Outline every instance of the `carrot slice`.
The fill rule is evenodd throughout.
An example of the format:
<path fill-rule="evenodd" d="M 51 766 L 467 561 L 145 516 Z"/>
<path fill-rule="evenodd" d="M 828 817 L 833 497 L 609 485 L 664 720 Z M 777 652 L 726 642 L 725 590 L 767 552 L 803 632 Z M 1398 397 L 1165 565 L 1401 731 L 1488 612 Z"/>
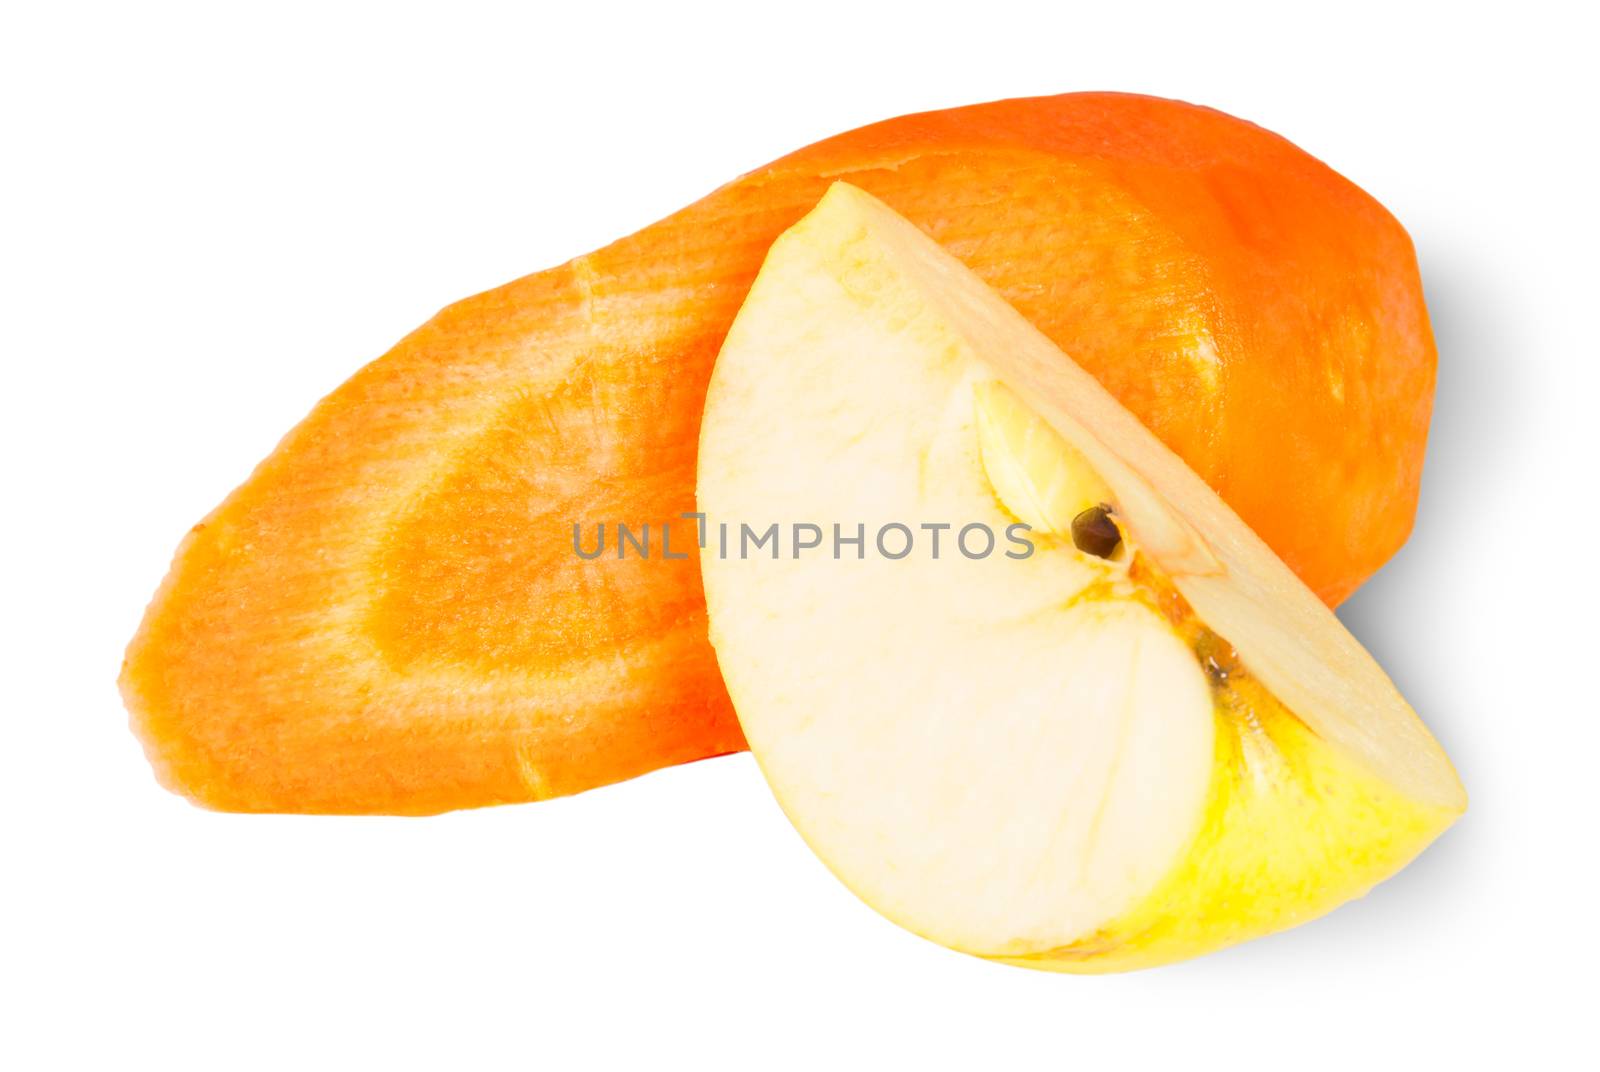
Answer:
<path fill-rule="evenodd" d="M 566 794 L 744 746 L 708 645 L 698 559 L 661 556 L 665 528 L 675 554 L 695 550 L 694 458 L 706 381 L 722 339 L 770 243 L 840 178 L 873 193 L 942 242 L 1095 376 L 1189 464 L 1330 604 L 1341 600 L 1396 550 L 1410 530 L 1431 404 L 1435 357 L 1411 242 L 1393 217 L 1357 187 L 1279 137 L 1212 109 L 1121 94 L 1080 94 L 993 103 L 893 119 L 818 143 L 747 175 L 674 215 L 599 251 L 451 306 L 324 399 L 232 495 L 189 533 L 128 651 L 121 682 L 133 723 L 163 784 L 207 806 L 226 810 L 417 814 Z M 615 522 L 652 530 L 651 554 L 617 557 Z M 574 553 L 574 524 L 588 552 L 603 521 L 609 544 L 596 559 Z"/>

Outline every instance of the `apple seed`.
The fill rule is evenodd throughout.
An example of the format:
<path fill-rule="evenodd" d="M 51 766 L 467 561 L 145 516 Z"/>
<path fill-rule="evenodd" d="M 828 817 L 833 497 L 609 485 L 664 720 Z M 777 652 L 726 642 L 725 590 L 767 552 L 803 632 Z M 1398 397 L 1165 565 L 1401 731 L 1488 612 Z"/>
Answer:
<path fill-rule="evenodd" d="M 1102 503 L 1076 514 L 1071 524 L 1071 533 L 1074 544 L 1080 550 L 1101 558 L 1109 558 L 1115 551 L 1121 541 L 1120 531 L 1110 517 L 1111 506 Z"/>

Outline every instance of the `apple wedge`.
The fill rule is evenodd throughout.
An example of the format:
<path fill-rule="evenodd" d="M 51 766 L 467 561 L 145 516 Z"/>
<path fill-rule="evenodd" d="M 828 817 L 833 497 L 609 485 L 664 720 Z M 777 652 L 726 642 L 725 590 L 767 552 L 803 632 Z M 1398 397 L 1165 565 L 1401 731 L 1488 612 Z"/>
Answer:
<path fill-rule="evenodd" d="M 1463 811 L 1466 797 L 1448 759 L 1373 659 L 1327 609 L 1209 487 L 1096 382 L 961 263 L 874 197 L 841 182 L 773 245 L 715 363 L 701 435 L 697 482 L 711 638 L 744 733 L 779 802 L 813 850 L 865 902 L 904 927 L 957 950 L 1038 968 L 1097 972 L 1141 967 L 1193 956 L 1310 919 L 1365 891 L 1406 864 Z"/>

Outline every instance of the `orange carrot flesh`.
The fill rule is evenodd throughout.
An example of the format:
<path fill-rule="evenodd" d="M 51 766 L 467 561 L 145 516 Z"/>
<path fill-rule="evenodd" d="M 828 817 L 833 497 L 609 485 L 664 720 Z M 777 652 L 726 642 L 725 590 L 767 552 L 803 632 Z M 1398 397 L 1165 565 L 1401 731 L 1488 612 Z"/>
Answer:
<path fill-rule="evenodd" d="M 451 306 L 324 399 L 242 486 L 187 536 L 128 651 L 121 682 L 134 725 L 163 783 L 204 805 L 225 810 L 419 814 L 566 794 L 744 746 L 707 641 L 693 522 L 695 455 L 703 393 L 720 343 L 772 240 L 840 178 L 866 189 L 927 230 L 1099 379 L 1207 480 L 1324 600 L 1337 604 L 1406 539 L 1415 507 L 1436 363 L 1412 247 L 1403 229 L 1366 193 L 1279 137 L 1215 111 L 1136 95 L 1080 94 L 981 105 L 890 120 L 816 144 L 735 181 L 688 208 L 602 250 Z M 652 529 L 651 557 L 615 557 L 613 522 Z M 603 521 L 613 544 L 592 561 L 574 554 L 572 525 L 582 524 L 586 547 Z M 661 557 L 661 526 L 672 523 L 672 550 L 692 552 L 681 561 Z"/>

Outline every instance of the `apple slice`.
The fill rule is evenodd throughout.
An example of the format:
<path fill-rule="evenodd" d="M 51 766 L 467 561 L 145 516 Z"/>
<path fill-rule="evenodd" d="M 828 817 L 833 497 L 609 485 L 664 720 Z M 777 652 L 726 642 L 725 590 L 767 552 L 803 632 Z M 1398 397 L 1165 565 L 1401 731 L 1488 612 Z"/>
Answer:
<path fill-rule="evenodd" d="M 1047 969 L 1110 971 L 1181 959 L 1300 922 L 1357 896 L 1407 863 L 1462 812 L 1466 798 L 1449 761 L 1379 667 L 1314 595 L 1172 451 L 971 272 L 880 201 L 841 183 L 774 245 L 724 344 L 713 374 L 701 435 L 697 489 L 707 537 L 702 554 L 712 640 L 744 732 L 778 800 L 811 847 L 860 898 L 906 928 L 961 951 Z"/>

